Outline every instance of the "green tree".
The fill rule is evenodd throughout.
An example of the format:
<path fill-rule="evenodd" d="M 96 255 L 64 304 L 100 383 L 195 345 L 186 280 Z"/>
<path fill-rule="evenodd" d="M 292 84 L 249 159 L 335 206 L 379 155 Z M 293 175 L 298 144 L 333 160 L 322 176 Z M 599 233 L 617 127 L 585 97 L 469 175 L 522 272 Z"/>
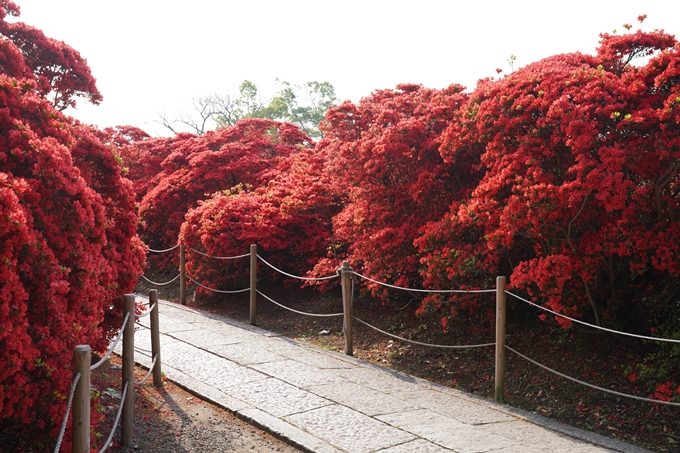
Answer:
<path fill-rule="evenodd" d="M 328 82 L 310 81 L 303 85 L 293 85 L 288 82 L 277 79 L 281 88 L 267 104 L 263 103 L 259 95 L 256 85 L 250 81 L 244 79 L 239 88 L 239 96 L 233 103 L 234 109 L 219 115 L 215 119 L 218 127 L 234 125 L 238 120 L 245 118 L 261 118 L 289 122 L 298 126 L 311 137 L 318 138 L 324 136 L 317 126 L 323 120 L 329 107 L 334 106 L 337 100 L 334 86 Z"/>

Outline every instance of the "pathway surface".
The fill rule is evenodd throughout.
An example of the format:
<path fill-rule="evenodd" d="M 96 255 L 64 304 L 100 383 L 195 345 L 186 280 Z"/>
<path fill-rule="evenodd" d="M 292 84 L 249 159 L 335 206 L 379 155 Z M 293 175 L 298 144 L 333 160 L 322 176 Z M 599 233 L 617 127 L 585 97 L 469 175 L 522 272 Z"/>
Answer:
<path fill-rule="evenodd" d="M 646 450 L 561 424 L 540 416 L 499 404 L 347 356 L 307 345 L 270 332 L 209 313 L 161 300 L 159 308 L 162 370 L 169 379 L 279 437 L 297 447 L 311 452 L 458 453 L 527 453 L 550 452 L 587 453 L 604 452 L 646 452 Z M 151 363 L 149 317 L 144 317 L 137 326 L 135 337 L 135 361 L 148 367 Z"/>

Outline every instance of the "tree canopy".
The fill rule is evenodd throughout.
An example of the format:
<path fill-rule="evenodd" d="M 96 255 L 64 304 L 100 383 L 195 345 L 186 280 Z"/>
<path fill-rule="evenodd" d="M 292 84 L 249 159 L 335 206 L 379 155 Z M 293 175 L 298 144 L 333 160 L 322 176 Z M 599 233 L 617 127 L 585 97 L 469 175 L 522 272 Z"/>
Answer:
<path fill-rule="evenodd" d="M 204 135 L 214 123 L 218 127 L 233 126 L 242 119 L 253 118 L 267 119 L 294 124 L 311 137 L 317 139 L 322 136 L 319 126 L 329 108 L 337 103 L 334 86 L 328 82 L 311 81 L 301 85 L 295 85 L 276 79 L 281 88 L 269 101 L 264 101 L 256 85 L 248 80 L 244 80 L 239 87 L 239 96 L 219 94 L 215 93 L 193 99 L 193 112 L 183 112 L 175 116 L 160 114 L 160 123 L 173 132 L 177 133 L 176 122 L 187 126 L 198 135 Z"/>

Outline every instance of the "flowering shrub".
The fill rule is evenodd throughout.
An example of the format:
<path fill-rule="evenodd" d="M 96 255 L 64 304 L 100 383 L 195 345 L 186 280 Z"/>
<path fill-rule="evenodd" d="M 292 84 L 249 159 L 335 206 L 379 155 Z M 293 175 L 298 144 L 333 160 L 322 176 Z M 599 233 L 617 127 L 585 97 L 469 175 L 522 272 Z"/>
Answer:
<path fill-rule="evenodd" d="M 418 85 L 404 85 L 394 90 L 378 90 L 357 105 L 348 102 L 330 109 L 322 126 L 325 135 L 316 148 L 327 157 L 326 171 L 332 179 L 335 191 L 343 196 L 342 210 L 333 218 L 333 256 L 317 264 L 316 272 L 324 275 L 335 270 L 343 259 L 348 259 L 355 270 L 375 279 L 403 286 L 420 286 L 419 263 L 413 242 L 419 235 L 419 230 L 428 222 L 441 218 L 451 202 L 465 195 L 468 191 L 465 174 L 470 168 L 456 168 L 442 159 L 439 150 L 441 134 L 453 119 L 467 96 L 460 85 L 453 85 L 443 90 L 426 89 Z M 375 295 L 385 295 L 383 288 L 372 286 Z"/>
<path fill-rule="evenodd" d="M 170 149 L 160 164 L 161 171 L 154 177 L 152 186 L 142 199 L 139 212 L 143 224 L 142 237 L 152 248 L 164 248 L 175 244 L 185 215 L 189 209 L 195 207 L 198 201 L 205 199 L 215 192 L 230 189 L 238 185 L 257 187 L 268 181 L 264 175 L 275 166 L 278 160 L 306 147 L 311 143 L 310 138 L 294 125 L 263 119 L 245 119 L 232 126 L 209 132 L 201 136 L 182 134 L 167 140 Z M 143 150 L 149 152 L 139 160 L 148 158 L 158 161 L 163 154 L 154 152 L 159 148 L 157 140 L 142 143 Z"/>
<path fill-rule="evenodd" d="M 19 22 L 10 24 L 4 21 L 6 14 L 18 15 L 18 8 L 11 1 L 0 1 L 0 8 L 0 121 L 0 330 L 0 424 L 22 426 L 55 436 L 65 410 L 65 397 L 70 390 L 72 351 L 76 344 L 90 344 L 96 352 L 106 349 L 108 336 L 120 323 L 120 295 L 132 290 L 144 256 L 142 245 L 137 237 L 133 195 L 130 184 L 121 177 L 121 169 L 111 148 L 101 144 L 93 130 L 61 114 L 58 110 L 74 103 L 74 97 L 83 96 L 97 103 L 100 97 L 83 59 L 67 45 L 44 37 L 40 31 Z M 36 433 L 36 445 L 49 445 L 50 438 Z"/>
<path fill-rule="evenodd" d="M 637 319 L 644 320 L 646 311 L 673 283 L 680 273 L 680 225 L 678 217 L 678 175 L 680 168 L 680 48 L 673 37 L 661 31 L 629 33 L 622 36 L 602 35 L 597 55 L 568 54 L 551 57 L 527 66 L 499 80 L 482 80 L 463 108 L 463 114 L 447 128 L 441 149 L 445 161 L 457 165 L 461 155 L 474 154 L 479 160 L 479 180 L 470 196 L 456 201 L 443 219 L 429 225 L 417 242 L 425 269 L 424 274 L 428 284 L 491 285 L 495 275 L 510 275 L 510 286 L 525 290 L 555 311 L 601 323 L 604 317 L 614 324 L 638 311 Z M 639 68 L 629 64 L 635 56 L 654 54 L 651 59 Z"/>
<path fill-rule="evenodd" d="M 251 244 L 258 244 L 258 253 L 275 266 L 300 275 L 306 274 L 322 258 L 326 256 L 331 239 L 331 222 L 339 201 L 330 188 L 329 182 L 323 175 L 324 159 L 310 149 L 288 155 L 275 167 L 262 176 L 268 183 L 252 190 L 241 187 L 216 193 L 207 200 L 199 202 L 199 206 L 188 213 L 181 232 L 181 242 L 190 247 L 212 256 L 233 256 L 247 253 Z M 246 277 L 249 271 L 249 263 L 247 257 L 238 262 L 215 260 L 188 253 L 187 272 L 203 284 L 222 289 L 247 286 Z M 265 267 L 260 272 L 265 273 L 270 270 Z"/>

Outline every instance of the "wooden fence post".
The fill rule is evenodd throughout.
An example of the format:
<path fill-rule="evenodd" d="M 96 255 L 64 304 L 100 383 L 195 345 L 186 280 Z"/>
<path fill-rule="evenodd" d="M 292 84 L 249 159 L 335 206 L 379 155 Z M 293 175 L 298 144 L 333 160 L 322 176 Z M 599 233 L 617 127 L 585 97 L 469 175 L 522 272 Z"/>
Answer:
<path fill-rule="evenodd" d="M 122 356 L 122 383 L 121 394 L 125 387 L 126 381 L 128 384 L 127 393 L 125 398 L 122 402 L 121 441 L 122 446 L 127 447 L 133 446 L 133 431 L 134 377 L 134 331 L 135 315 L 134 311 L 135 297 L 133 294 L 127 294 L 123 296 L 123 317 L 129 312 L 130 315 L 127 321 L 123 335 Z"/>
<path fill-rule="evenodd" d="M 496 338 L 495 361 L 495 400 L 500 403 L 503 403 L 504 399 L 505 369 L 505 334 L 506 312 L 506 297 L 505 293 L 506 279 L 503 275 L 497 278 L 496 303 Z"/>
<path fill-rule="evenodd" d="M 152 353 L 152 359 L 157 358 L 153 369 L 153 381 L 155 387 L 162 387 L 162 374 L 161 365 L 160 342 L 159 316 L 158 311 L 159 311 L 158 300 L 158 290 L 154 289 L 149 291 L 149 305 L 154 307 L 153 308 L 149 316 L 150 316 L 151 343 Z"/>
<path fill-rule="evenodd" d="M 341 269 L 341 282 L 343 301 L 344 324 L 345 346 L 345 355 L 353 356 L 352 320 L 351 316 L 352 304 L 352 287 L 351 289 L 353 271 L 349 265 L 349 261 L 343 261 Z"/>
<path fill-rule="evenodd" d="M 76 387 L 73 399 L 72 420 L 72 453 L 90 453 L 90 378 L 91 356 L 91 349 L 89 345 L 79 345 L 75 347 L 73 357 L 73 370 L 74 378 L 79 371 L 81 375 Z"/>
<path fill-rule="evenodd" d="M 185 245 L 180 245 L 180 270 L 179 268 L 180 276 L 180 302 L 182 305 L 186 305 L 186 287 L 185 256 Z"/>
<path fill-rule="evenodd" d="M 250 324 L 254 326 L 256 325 L 257 306 L 257 245 L 253 243 L 250 247 Z"/>

